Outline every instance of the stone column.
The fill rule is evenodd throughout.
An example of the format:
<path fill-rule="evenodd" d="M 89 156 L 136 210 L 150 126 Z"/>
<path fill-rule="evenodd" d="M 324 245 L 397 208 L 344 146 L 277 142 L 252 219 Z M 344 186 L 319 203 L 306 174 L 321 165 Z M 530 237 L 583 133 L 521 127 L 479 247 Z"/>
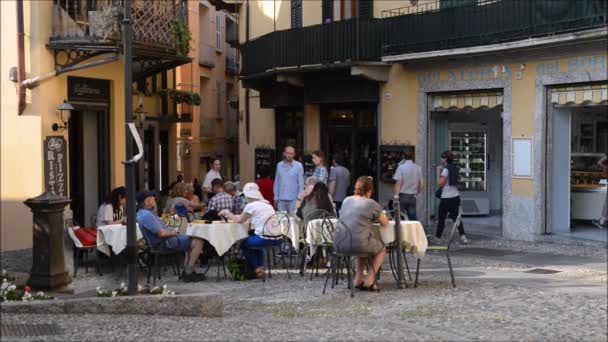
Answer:
<path fill-rule="evenodd" d="M 70 199 L 50 192 L 45 192 L 37 197 L 28 199 L 24 203 L 33 211 L 33 263 L 28 284 L 36 289 L 58 289 L 72 282 L 66 270 L 64 259 L 64 229 L 63 212 L 66 205 L 70 203 Z"/>

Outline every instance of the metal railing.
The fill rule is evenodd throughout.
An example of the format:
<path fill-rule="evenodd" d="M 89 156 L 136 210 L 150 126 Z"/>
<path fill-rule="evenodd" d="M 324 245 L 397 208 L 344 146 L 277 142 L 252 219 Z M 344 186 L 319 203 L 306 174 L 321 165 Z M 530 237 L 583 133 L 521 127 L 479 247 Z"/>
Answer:
<path fill-rule="evenodd" d="M 383 33 L 382 19 L 351 19 L 324 24 L 277 31 L 261 36 L 241 46 L 242 62 L 241 74 L 246 75 L 264 72 L 270 69 L 283 67 L 298 66 L 359 60 L 379 60 L 381 49 Z"/>
<path fill-rule="evenodd" d="M 204 43 L 200 43 L 199 46 L 199 64 L 202 65 L 209 67 L 215 67 L 216 65 L 216 48 L 210 44 Z"/>
<path fill-rule="evenodd" d="M 103 41 L 111 41 L 118 42 L 121 38 L 121 27 L 123 0 L 54 0 L 51 41 L 84 41 L 88 42 Z M 179 0 L 156 1 L 152 0 L 131 0 L 131 13 L 133 33 L 133 39 L 136 44 L 145 44 L 146 46 L 175 47 L 175 39 L 173 31 L 174 22 L 187 23 L 183 2 Z"/>
<path fill-rule="evenodd" d="M 606 26 L 606 13 L 608 9 L 606 0 L 440 0 L 426 1 L 422 4 L 383 11 L 385 34 L 382 55 L 391 55 L 493 44 L 559 33 L 578 31 L 591 28 Z"/>
<path fill-rule="evenodd" d="M 239 71 L 239 62 L 237 56 L 237 52 L 236 48 L 226 48 L 225 61 L 226 74 L 227 73 L 231 75 L 237 75 Z"/>

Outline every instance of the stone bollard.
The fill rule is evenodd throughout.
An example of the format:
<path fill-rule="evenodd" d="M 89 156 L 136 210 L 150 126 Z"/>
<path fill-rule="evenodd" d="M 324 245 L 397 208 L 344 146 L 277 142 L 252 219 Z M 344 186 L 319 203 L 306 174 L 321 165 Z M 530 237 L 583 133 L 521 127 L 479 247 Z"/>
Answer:
<path fill-rule="evenodd" d="M 59 289 L 71 283 L 71 279 L 66 269 L 64 259 L 64 225 L 63 214 L 65 206 L 70 203 L 70 199 L 47 191 L 37 197 L 28 199 L 24 203 L 33 211 L 33 262 L 28 285 L 36 289 Z"/>

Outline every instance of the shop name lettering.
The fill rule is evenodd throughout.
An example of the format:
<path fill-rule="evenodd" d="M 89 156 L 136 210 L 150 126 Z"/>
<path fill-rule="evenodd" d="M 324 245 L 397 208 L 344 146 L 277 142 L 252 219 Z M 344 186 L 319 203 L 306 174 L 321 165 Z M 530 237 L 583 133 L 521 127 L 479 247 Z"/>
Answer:
<path fill-rule="evenodd" d="M 455 81 L 481 81 L 486 80 L 509 79 L 511 78 L 511 69 L 506 65 L 503 67 L 494 66 L 490 67 L 473 68 L 455 69 L 451 69 L 444 72 L 438 71 L 422 72 L 418 73 L 418 81 L 421 82 Z"/>
<path fill-rule="evenodd" d="M 99 89 L 89 87 L 87 84 L 83 84 L 77 83 L 74 87 L 74 91 L 75 95 L 79 96 L 88 95 L 101 95 L 101 90 Z"/>
<path fill-rule="evenodd" d="M 559 73 L 563 72 L 568 73 L 582 72 L 589 71 L 607 71 L 606 62 L 606 56 L 587 56 L 585 57 L 578 57 L 567 59 L 566 70 L 560 69 L 560 62 L 559 60 L 538 64 L 536 68 L 536 72 L 538 75 Z"/>
<path fill-rule="evenodd" d="M 65 171 L 63 167 L 65 155 L 62 151 L 63 140 L 52 138 L 48 140 L 47 160 L 48 166 L 47 182 L 48 186 L 48 191 L 56 193 L 58 195 L 65 195 Z"/>

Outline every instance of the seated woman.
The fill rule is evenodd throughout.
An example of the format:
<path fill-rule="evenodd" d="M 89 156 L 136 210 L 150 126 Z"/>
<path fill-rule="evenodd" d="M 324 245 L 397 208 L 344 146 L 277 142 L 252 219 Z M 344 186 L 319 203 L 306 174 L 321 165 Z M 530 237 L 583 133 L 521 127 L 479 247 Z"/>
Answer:
<path fill-rule="evenodd" d="M 195 193 L 195 189 L 194 189 L 193 185 L 188 184 L 187 188 L 186 197 L 190 202 L 190 206 L 192 207 L 194 212 L 199 212 L 204 210 L 205 209 L 205 205 Z"/>
<path fill-rule="evenodd" d="M 188 193 L 188 186 L 184 183 L 178 183 L 173 186 L 170 192 L 170 198 L 166 201 L 165 206 L 163 211 L 166 213 L 171 213 L 172 210 L 174 210 L 176 205 L 180 204 L 187 208 L 187 212 L 193 212 L 193 208 L 191 204 L 191 201 L 187 199 Z"/>
<path fill-rule="evenodd" d="M 365 254 L 371 254 L 373 270 L 368 270 L 365 280 L 362 272 L 367 262 L 366 258 L 357 258 L 356 265 L 356 270 L 355 287 L 364 290 L 378 291 L 378 287 L 375 281 L 376 275 L 384 260 L 386 254 L 386 250 L 378 229 L 373 226 L 374 222 L 378 221 L 384 230 L 388 224 L 388 220 L 382 211 L 382 207 L 375 201 L 371 198 L 373 191 L 373 185 L 371 177 L 367 177 L 363 176 L 358 178 L 354 190 L 354 195 L 345 199 L 342 204 L 340 212 L 340 217 L 346 226 L 345 229 L 336 231 L 334 238 L 334 244 L 337 251 Z"/>
<path fill-rule="evenodd" d="M 323 183 L 319 182 L 314 187 L 311 193 L 303 199 L 301 204 L 297 211 L 297 216 L 306 221 L 310 219 L 309 217 L 319 210 L 323 210 L 335 216 L 335 209 L 331 200 L 328 190 L 327 186 Z"/>
<path fill-rule="evenodd" d="M 228 210 L 221 210 L 220 216 L 230 219 L 238 223 L 244 223 L 249 220 L 255 233 L 241 243 L 241 248 L 250 268 L 255 271 L 256 277 L 260 278 L 264 276 L 264 256 L 263 251 L 251 248 L 254 247 L 277 246 L 282 243 L 282 239 L 275 239 L 265 238 L 268 236 L 281 236 L 281 228 L 279 224 L 266 223 L 275 213 L 273 206 L 267 201 L 263 197 L 255 183 L 247 183 L 243 190 L 247 203 L 241 215 L 234 215 Z"/>
<path fill-rule="evenodd" d="M 312 191 L 314 187 L 318 182 L 317 178 L 311 176 L 311 177 L 306 178 L 304 185 L 304 190 L 299 194 L 298 195 L 296 203 L 296 210 L 300 208 L 302 206 L 302 202 L 304 198 L 308 196 Z"/>
<path fill-rule="evenodd" d="M 123 208 L 126 203 L 126 188 L 122 186 L 112 190 L 105 202 L 101 204 L 98 210 L 97 215 L 96 222 L 96 226 L 99 227 L 112 224 L 122 224 L 125 220 Z"/>

